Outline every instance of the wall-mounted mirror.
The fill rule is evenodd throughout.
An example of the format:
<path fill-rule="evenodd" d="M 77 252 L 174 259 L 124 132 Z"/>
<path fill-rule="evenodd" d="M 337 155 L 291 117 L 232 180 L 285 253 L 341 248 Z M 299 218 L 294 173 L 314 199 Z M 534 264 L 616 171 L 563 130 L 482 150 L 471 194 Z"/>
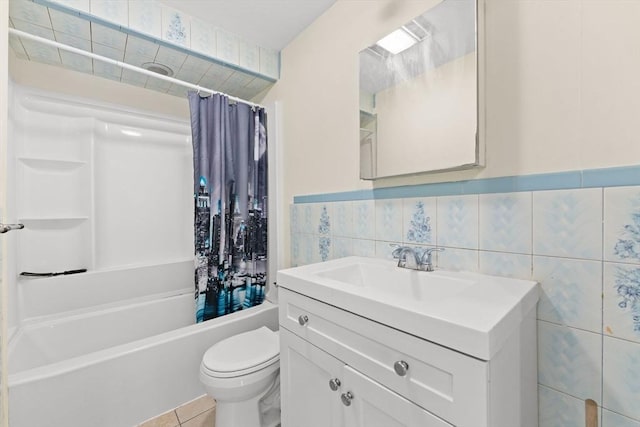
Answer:
<path fill-rule="evenodd" d="M 360 175 L 364 180 L 434 171 L 464 169 L 478 166 L 482 163 L 479 132 L 478 62 L 477 58 L 478 18 L 476 0 L 440 0 L 433 7 L 359 53 L 360 71 Z"/>

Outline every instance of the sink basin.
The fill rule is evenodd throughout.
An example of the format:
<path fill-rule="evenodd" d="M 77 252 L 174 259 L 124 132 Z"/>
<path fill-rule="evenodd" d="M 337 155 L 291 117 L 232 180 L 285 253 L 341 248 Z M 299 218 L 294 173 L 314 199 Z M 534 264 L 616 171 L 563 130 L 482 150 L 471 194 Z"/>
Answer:
<path fill-rule="evenodd" d="M 279 286 L 321 301 L 378 322 L 483 360 L 488 360 L 496 354 L 514 329 L 527 319 L 535 328 L 535 308 L 538 298 L 538 284 L 533 281 L 491 276 L 475 273 L 438 270 L 431 272 L 417 271 L 397 267 L 395 261 L 362 257 L 349 257 L 278 271 L 277 279 Z"/>
<path fill-rule="evenodd" d="M 425 272 L 399 268 L 394 264 L 383 262 L 370 262 L 353 259 L 353 262 L 347 265 L 328 269 L 317 273 L 317 277 L 322 277 L 341 282 L 346 284 L 363 288 L 361 291 L 383 293 L 392 298 L 407 299 L 424 302 L 432 302 L 455 296 L 472 286 L 474 282 L 468 279 L 449 277 L 437 272 Z"/>

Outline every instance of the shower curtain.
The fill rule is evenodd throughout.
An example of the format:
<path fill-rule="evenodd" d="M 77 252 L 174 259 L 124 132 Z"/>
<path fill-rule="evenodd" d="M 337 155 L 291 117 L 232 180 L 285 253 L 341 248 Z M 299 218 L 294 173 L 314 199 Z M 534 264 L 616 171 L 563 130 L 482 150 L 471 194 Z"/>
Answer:
<path fill-rule="evenodd" d="M 255 108 L 243 103 L 230 103 L 226 96 L 215 94 L 209 97 L 203 97 L 192 91 L 189 95 L 194 161 L 194 201 L 195 279 L 196 321 L 200 322 L 259 304 L 263 301 L 266 282 L 267 254 L 267 147 L 266 112 L 261 108 Z"/>

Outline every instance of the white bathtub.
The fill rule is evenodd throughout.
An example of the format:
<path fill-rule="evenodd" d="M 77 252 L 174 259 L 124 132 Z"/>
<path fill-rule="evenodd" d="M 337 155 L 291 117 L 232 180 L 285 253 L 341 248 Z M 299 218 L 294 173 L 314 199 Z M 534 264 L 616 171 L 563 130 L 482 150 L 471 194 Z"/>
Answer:
<path fill-rule="evenodd" d="M 193 324 L 194 312 L 193 292 L 187 288 L 169 290 L 169 285 L 162 292 L 154 294 L 152 299 L 135 295 L 129 299 L 86 307 L 87 300 L 58 301 L 69 309 L 63 314 L 43 315 L 24 320 L 10 341 L 9 360 L 9 414 L 11 427 L 130 427 L 206 393 L 198 380 L 199 362 L 206 349 L 214 343 L 231 335 L 265 325 L 277 330 L 277 306 L 267 302 L 259 306 L 200 324 Z M 23 282 L 24 293 L 32 295 L 29 301 L 37 300 L 32 294 L 46 297 L 46 289 L 54 285 L 98 290 L 105 277 L 104 273 L 94 277 L 90 275 Z M 158 266 L 127 271 L 129 284 L 137 278 L 158 274 Z M 24 307 L 33 314 L 55 310 L 40 301 L 43 309 Z M 193 264 L 173 265 L 168 271 L 179 270 Z"/>

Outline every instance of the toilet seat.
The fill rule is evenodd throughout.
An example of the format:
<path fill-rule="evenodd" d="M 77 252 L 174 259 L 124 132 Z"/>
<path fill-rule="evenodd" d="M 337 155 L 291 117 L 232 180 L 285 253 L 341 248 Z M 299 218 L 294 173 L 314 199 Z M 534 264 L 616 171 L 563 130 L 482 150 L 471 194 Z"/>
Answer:
<path fill-rule="evenodd" d="M 247 375 L 268 368 L 273 365 L 278 366 L 279 356 L 279 334 L 263 326 L 263 327 L 227 338 L 215 344 L 209 348 L 203 357 L 201 367 L 202 373 L 215 378 L 229 378 Z"/>

